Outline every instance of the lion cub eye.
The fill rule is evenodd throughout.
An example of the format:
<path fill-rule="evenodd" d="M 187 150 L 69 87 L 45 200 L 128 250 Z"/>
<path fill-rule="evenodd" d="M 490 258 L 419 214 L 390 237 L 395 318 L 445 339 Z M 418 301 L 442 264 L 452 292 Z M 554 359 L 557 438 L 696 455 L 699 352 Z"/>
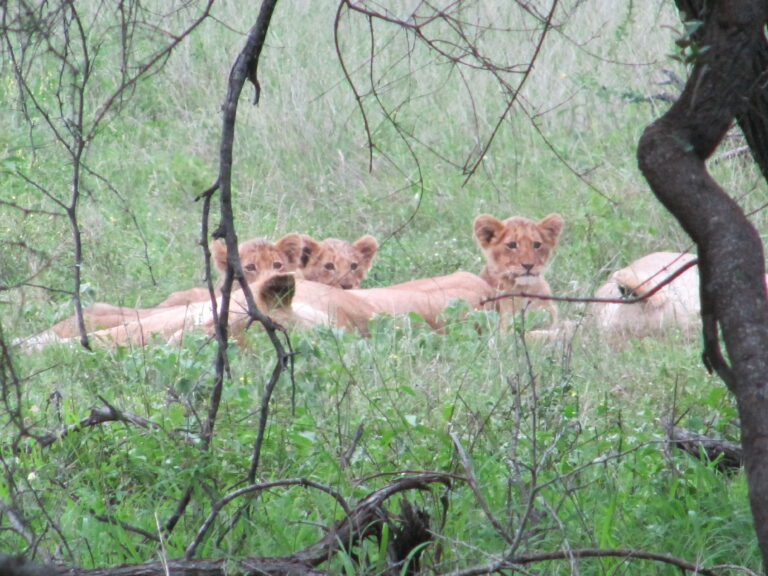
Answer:
<path fill-rule="evenodd" d="M 356 270 L 358 267 L 358 263 L 352 263 L 350 267 L 352 271 L 353 270 Z"/>
<path fill-rule="evenodd" d="M 257 270 L 256 266 L 252 263 L 250 263 L 245 266 L 245 270 L 248 271 L 252 272 Z"/>
<path fill-rule="evenodd" d="M 534 242 L 533 243 L 533 248 L 536 249 L 540 249 L 543 243 L 536 241 Z"/>
<path fill-rule="evenodd" d="M 324 267 L 325 269 L 330 271 L 335 269 L 335 265 L 331 262 L 329 262 L 324 265 Z"/>
<path fill-rule="evenodd" d="M 506 246 L 511 249 L 516 249 L 518 246 L 517 242 L 513 241 L 506 243 Z"/>
<path fill-rule="evenodd" d="M 274 261 L 272 266 L 274 270 L 275 269 L 280 269 L 283 267 L 283 263 L 278 261 Z"/>

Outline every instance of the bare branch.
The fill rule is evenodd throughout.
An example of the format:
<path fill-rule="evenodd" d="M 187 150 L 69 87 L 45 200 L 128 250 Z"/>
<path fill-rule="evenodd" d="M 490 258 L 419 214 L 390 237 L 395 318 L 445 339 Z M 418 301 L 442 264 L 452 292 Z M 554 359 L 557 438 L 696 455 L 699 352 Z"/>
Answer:
<path fill-rule="evenodd" d="M 330 495 L 339 503 L 346 516 L 350 516 L 352 512 L 344 499 L 338 492 L 327 486 L 305 478 L 285 479 L 267 483 L 253 484 L 237 490 L 223 497 L 212 505 L 212 511 L 203 523 L 197 533 L 194 540 L 187 547 L 185 551 L 185 558 L 189 560 L 194 557 L 197 549 L 207 534 L 216 518 L 226 505 L 243 496 L 257 494 L 263 491 L 278 487 L 295 486 L 309 487 L 317 489 Z"/>
<path fill-rule="evenodd" d="M 47 447 L 73 433 L 107 422 L 122 422 L 138 426 L 142 428 L 159 428 L 159 426 L 150 420 L 129 412 L 124 412 L 114 407 L 101 396 L 101 399 L 105 406 L 95 406 L 91 408 L 90 414 L 82 419 L 76 424 L 69 425 L 58 431 L 41 436 L 35 437 L 41 447 Z"/>
<path fill-rule="evenodd" d="M 675 567 L 682 570 L 705 576 L 722 576 L 716 570 L 705 568 L 698 564 L 689 562 L 670 555 L 647 552 L 641 550 L 619 549 L 569 549 L 560 551 L 547 553 L 522 555 L 506 558 L 484 565 L 442 574 L 439 576 L 479 576 L 517 568 L 527 565 L 556 560 L 584 559 L 593 558 L 620 558 L 651 561 Z"/>

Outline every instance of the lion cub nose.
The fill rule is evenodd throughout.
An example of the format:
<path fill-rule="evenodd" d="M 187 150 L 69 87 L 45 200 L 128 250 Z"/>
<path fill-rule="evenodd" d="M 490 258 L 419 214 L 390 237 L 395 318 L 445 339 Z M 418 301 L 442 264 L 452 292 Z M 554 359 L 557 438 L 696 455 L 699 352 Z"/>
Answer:
<path fill-rule="evenodd" d="M 527 274 L 530 274 L 534 266 L 534 264 L 522 264 L 522 265 L 525 270 Z"/>

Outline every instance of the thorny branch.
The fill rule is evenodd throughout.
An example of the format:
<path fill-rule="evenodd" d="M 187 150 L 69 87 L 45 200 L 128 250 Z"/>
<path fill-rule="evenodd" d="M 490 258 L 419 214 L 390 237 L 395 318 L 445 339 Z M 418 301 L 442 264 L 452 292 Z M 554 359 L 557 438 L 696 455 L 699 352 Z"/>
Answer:
<path fill-rule="evenodd" d="M 220 195 L 220 208 L 221 220 L 212 237 L 225 239 L 228 255 L 226 270 L 221 290 L 220 308 L 215 313 L 215 326 L 218 349 L 215 364 L 216 373 L 207 416 L 202 428 L 202 450 L 208 450 L 212 441 L 215 424 L 220 405 L 224 383 L 229 371 L 227 356 L 231 294 L 235 280 L 245 296 L 251 321 L 256 321 L 262 324 L 275 350 L 277 358 L 263 401 L 258 433 L 248 477 L 250 482 L 254 482 L 267 421 L 269 399 L 283 371 L 287 367 L 291 357 L 289 342 L 287 351 L 278 334 L 282 329 L 259 310 L 243 273 L 238 251 L 238 241 L 234 225 L 234 215 L 231 185 L 236 118 L 240 96 L 246 80 L 251 80 L 256 91 L 254 102 L 259 102 L 260 88 L 256 77 L 259 58 L 265 43 L 268 27 L 278 0 L 264 0 L 256 22 L 249 32 L 245 43 L 230 72 L 227 94 L 223 106 L 222 132 L 219 157 L 219 174 L 216 183 L 197 197 L 204 199 L 202 229 L 205 234 L 203 242 L 207 239 L 208 219 L 212 195 L 218 191 Z M 171 532 L 184 513 L 191 499 L 193 487 L 189 486 L 166 525 L 167 532 Z M 210 254 L 206 247 L 204 251 L 206 260 L 206 273 L 209 291 L 213 292 L 210 270 Z"/>
<path fill-rule="evenodd" d="M 84 262 L 79 213 L 84 183 L 84 172 L 108 182 L 87 166 L 87 153 L 108 114 L 124 105 L 130 92 L 140 80 L 159 71 L 175 48 L 189 36 L 208 16 L 214 0 L 210 0 L 194 21 L 179 33 L 162 33 L 171 40 L 146 57 L 143 62 L 128 62 L 141 52 L 134 46 L 134 35 L 139 28 L 151 28 L 157 38 L 159 28 L 154 24 L 138 21 L 144 10 L 139 3 L 121 3 L 118 9 L 121 17 L 120 78 L 115 88 L 91 111 L 88 101 L 100 88 L 92 88 L 94 75 L 102 68 L 97 29 L 99 18 L 87 23 L 81 16 L 81 7 L 71 2 L 46 3 L 42 6 L 23 0 L 13 9 L 2 6 L 3 51 L 7 54 L 15 76 L 21 109 L 29 126 L 30 141 L 34 142 L 33 133 L 38 125 L 31 114 L 39 115 L 53 140 L 62 147 L 70 160 L 71 168 L 68 199 L 62 200 L 53 190 L 39 184 L 19 171 L 15 174 L 25 180 L 61 209 L 68 219 L 74 247 L 72 295 L 82 346 L 90 347 L 84 320 L 81 296 L 81 269 Z M 36 91 L 37 76 L 34 64 L 51 57 L 58 65 L 57 84 L 53 93 L 52 104 L 47 103 Z"/>
<path fill-rule="evenodd" d="M 567 297 L 550 296 L 524 293 L 514 295 L 503 293 L 481 301 L 481 304 L 493 302 L 513 297 L 524 297 L 533 299 L 583 303 L 602 303 L 633 304 L 645 301 L 650 298 L 671 283 L 689 269 L 697 265 L 698 259 L 692 259 L 673 271 L 666 277 L 650 290 L 643 295 L 618 299 L 605 298 Z M 646 280 L 639 286 L 652 281 L 659 275 L 668 271 L 667 269 L 663 269 Z"/>
<path fill-rule="evenodd" d="M 300 485 L 317 488 L 333 496 L 345 512 L 344 517 L 333 525 L 322 538 L 313 544 L 295 553 L 280 557 L 253 557 L 240 560 L 220 559 L 190 559 L 206 532 L 209 524 L 203 525 L 195 540 L 187 549 L 187 557 L 112 568 L 87 570 L 71 569 L 62 572 L 62 576 L 164 576 L 169 573 L 179 576 L 222 576 L 226 574 L 263 575 L 267 574 L 275 576 L 328 574 L 316 568 L 331 559 L 340 550 L 350 550 L 367 538 L 378 534 L 382 524 L 389 521 L 389 514 L 383 507 L 386 500 L 400 493 L 413 490 L 421 491 L 429 490 L 432 484 L 442 484 L 450 489 L 454 477 L 446 474 L 434 473 L 423 473 L 398 478 L 381 488 L 370 493 L 360 500 L 354 508 L 348 508 L 333 490 L 305 479 L 290 479 L 271 483 L 248 486 L 225 497 L 214 504 L 214 510 L 207 520 L 212 521 L 217 511 L 216 506 L 222 507 L 231 501 L 244 495 L 279 486 Z"/>
<path fill-rule="evenodd" d="M 538 28 L 532 55 L 522 64 L 501 62 L 497 54 L 486 53 L 479 40 L 485 35 L 496 32 L 508 32 L 494 24 L 470 21 L 464 15 L 467 2 L 457 1 L 439 9 L 429 3 L 421 2 L 406 16 L 400 17 L 377 4 L 364 1 L 341 0 L 338 5 L 334 25 L 334 34 L 337 56 L 361 116 L 368 145 L 370 170 L 373 160 L 373 151 L 376 147 L 373 137 L 365 101 L 367 94 L 373 98 L 381 112 L 412 151 L 411 141 L 417 142 L 434 153 L 432 148 L 419 142 L 418 138 L 398 122 L 393 114 L 399 106 L 387 107 L 382 100 L 379 86 L 382 79 L 374 74 L 378 46 L 375 41 L 375 23 L 379 22 L 403 31 L 413 42 L 408 41 L 408 53 L 402 57 L 410 57 L 415 50 L 417 43 L 425 47 L 439 62 L 448 64 L 463 77 L 463 70 L 480 72 L 492 76 L 507 101 L 489 133 L 460 166 L 466 176 L 465 183 L 476 173 L 504 123 L 521 96 L 521 92 L 532 73 L 539 54 L 549 33 L 554 28 L 554 18 L 559 5 L 558 0 L 552 0 L 545 14 L 526 2 L 515 2 L 513 6 L 525 13 Z M 367 20 L 371 41 L 368 58 L 369 76 L 365 94 L 360 90 L 347 63 L 342 46 L 341 20 L 346 13 L 359 15 Z M 464 79 L 464 84 L 471 98 L 471 88 Z M 410 155 L 415 158 L 413 150 Z"/>

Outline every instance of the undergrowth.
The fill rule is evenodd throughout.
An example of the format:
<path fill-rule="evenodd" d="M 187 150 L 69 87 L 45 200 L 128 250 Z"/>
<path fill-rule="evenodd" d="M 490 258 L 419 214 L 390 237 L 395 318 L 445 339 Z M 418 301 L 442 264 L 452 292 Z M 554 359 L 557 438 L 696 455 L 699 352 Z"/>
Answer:
<path fill-rule="evenodd" d="M 583 304 L 561 302 L 560 315 L 578 327 L 571 337 L 555 341 L 538 339 L 523 326 L 503 334 L 494 315 L 452 308 L 447 331 L 435 334 L 416 318 L 376 318 L 369 339 L 327 327 L 289 334 L 294 355 L 272 398 L 257 477 L 260 483 L 300 477 L 331 487 L 351 503 L 408 472 L 438 471 L 452 476 L 454 484 L 408 494 L 428 514 L 434 538 L 424 549 L 423 571 L 442 573 L 488 562 L 511 550 L 520 555 L 581 548 L 625 548 L 665 553 L 707 566 L 738 563 L 756 570 L 760 565 L 742 473 L 720 473 L 714 464 L 691 457 L 665 442 L 668 422 L 736 441 L 734 400 L 700 363 L 700 342 L 675 334 L 612 348 L 583 318 Z M 502 122 L 495 142 L 469 179 L 464 165 L 502 113 L 492 82 L 474 77 L 475 101 L 468 100 L 452 67 L 428 67 L 431 58 L 417 51 L 400 58 L 409 38 L 387 27 L 380 29 L 382 98 L 398 111 L 396 128 L 371 106 L 372 165 L 360 114 L 332 47 L 333 6 L 306 1 L 279 5 L 259 70 L 262 92 L 259 106 L 241 105 L 235 148 L 234 192 L 238 235 L 276 238 L 292 231 L 351 239 L 373 233 L 381 244 L 366 287 L 483 267 L 470 230 L 476 214 L 542 216 L 559 211 L 567 223 L 547 276 L 557 296 L 589 297 L 611 271 L 653 250 L 690 250 L 691 243 L 650 193 L 636 167 L 634 150 L 641 131 L 669 105 L 657 95 L 672 91 L 664 71 L 686 72 L 668 57 L 679 22 L 669 2 L 631 3 L 617 11 L 613 2 L 568 2 L 521 95 L 521 108 Z M 0 417 L 1 551 L 53 550 L 65 562 L 90 567 L 181 557 L 215 501 L 242 486 L 253 457 L 265 387 L 275 363 L 273 348 L 256 326 L 242 349 L 233 345 L 212 447 L 202 451 L 200 434 L 213 386 L 213 346 L 203 335 L 187 334 L 182 345 L 83 349 L 62 344 L 8 356 L 21 385 L 19 397 L 5 397 L 17 414 Z M 100 132 L 86 162 L 105 179 L 88 176 L 82 209 L 84 300 L 150 307 L 171 292 L 203 282 L 198 194 L 216 180 L 221 104 L 228 72 L 253 15 L 222 3 L 208 21 L 174 52 L 160 73 L 142 81 Z M 3 220 L 0 226 L 0 285 L 19 287 L 1 292 L 3 342 L 31 334 L 71 314 L 73 257 L 68 223 L 19 174 L 31 175 L 65 196 L 70 169 L 41 131 L 30 140 L 8 65 L 3 66 L 0 89 L 5 128 L 0 136 Z M 227 505 L 196 553 L 199 558 L 286 555 L 315 543 L 345 511 L 328 492 L 286 484 Z M 764 229 L 765 186 L 752 163 L 740 156 L 712 163 L 712 172 Z M 540 564 L 537 574 L 678 574 L 675 568 L 616 558 Z M 387 547 L 371 538 L 355 552 L 338 552 L 328 569 L 336 574 L 384 573 Z M 342 23 L 344 53 L 358 81 L 365 72 L 367 26 L 350 17 Z M 486 39 L 514 60 L 524 61 L 529 38 L 509 15 L 509 36 Z M 111 422 L 79 428 L 94 406 L 136 415 L 141 423 Z M 168 538 L 161 529 L 190 486 L 194 503 Z M 9 527 L 8 504 L 38 537 L 34 546 Z M 51 435 L 49 445 L 13 432 L 20 420 L 36 435 Z M 43 98 L 51 98 L 51 70 L 35 86 Z M 398 130 L 412 134 L 418 165 Z M 503 13 L 500 3 L 472 7 Z"/>

